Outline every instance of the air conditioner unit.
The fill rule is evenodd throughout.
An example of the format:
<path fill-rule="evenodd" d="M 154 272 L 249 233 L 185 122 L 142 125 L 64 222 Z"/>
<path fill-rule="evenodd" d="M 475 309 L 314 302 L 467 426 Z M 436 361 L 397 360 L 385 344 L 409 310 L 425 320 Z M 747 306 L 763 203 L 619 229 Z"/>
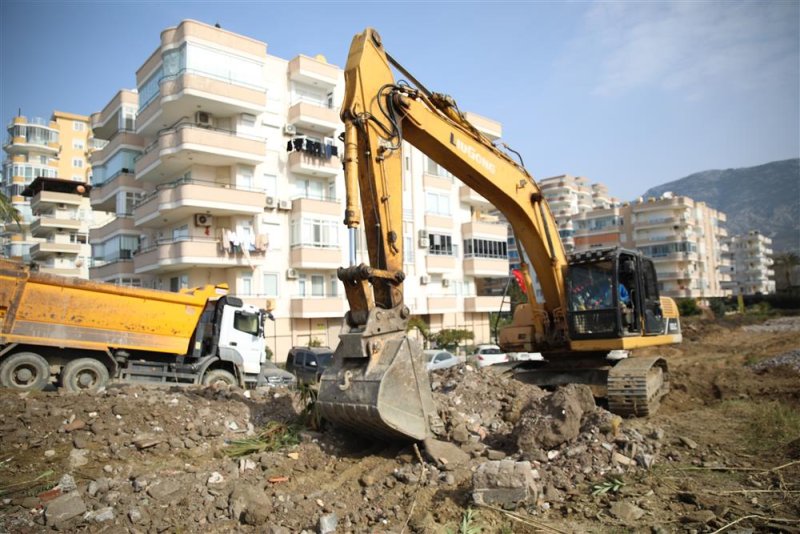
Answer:
<path fill-rule="evenodd" d="M 295 135 L 296 133 L 296 129 L 295 125 L 291 124 L 286 124 L 284 127 L 284 133 L 287 135 Z"/>
<path fill-rule="evenodd" d="M 212 116 L 210 113 L 202 111 L 197 111 L 195 114 L 195 121 L 198 125 L 205 126 L 212 126 Z"/>
<path fill-rule="evenodd" d="M 282 210 L 290 210 L 291 208 L 291 201 L 283 199 L 278 201 L 278 208 Z"/>
<path fill-rule="evenodd" d="M 429 244 L 429 241 L 427 237 L 420 237 L 418 240 L 418 247 L 421 248 L 427 248 Z"/>
<path fill-rule="evenodd" d="M 289 268 L 286 272 L 286 278 L 289 279 L 294 279 L 298 278 L 298 274 L 297 270 L 293 268 Z"/>
<path fill-rule="evenodd" d="M 273 208 L 277 207 L 278 202 L 276 197 L 271 196 L 267 196 L 266 198 L 266 202 L 265 203 L 266 207 Z"/>
<path fill-rule="evenodd" d="M 423 238 L 427 240 L 428 238 L 428 231 L 425 229 L 422 229 L 418 230 L 418 235 L 419 239 L 423 239 Z"/>
<path fill-rule="evenodd" d="M 430 276 L 426 275 L 422 275 L 421 277 L 420 275 L 420 284 L 423 285 L 427 285 L 429 282 L 430 284 Z"/>
<path fill-rule="evenodd" d="M 195 226 L 205 227 L 212 226 L 213 218 L 211 215 L 203 214 L 195 214 Z"/>
<path fill-rule="evenodd" d="M 446 287 L 445 288 L 450 286 L 450 280 L 448 279 L 442 279 L 441 283 L 442 287 Z"/>

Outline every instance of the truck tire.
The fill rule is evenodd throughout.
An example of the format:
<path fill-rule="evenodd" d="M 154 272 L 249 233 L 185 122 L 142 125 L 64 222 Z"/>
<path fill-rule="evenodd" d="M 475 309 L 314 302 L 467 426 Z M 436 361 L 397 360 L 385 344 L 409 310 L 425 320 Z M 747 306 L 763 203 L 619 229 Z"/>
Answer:
<path fill-rule="evenodd" d="M 41 390 L 48 385 L 50 377 L 50 370 L 48 362 L 41 355 L 31 352 L 20 352 L 9 357 L 0 364 L 0 385 L 22 391 L 36 391 Z"/>
<path fill-rule="evenodd" d="M 219 383 L 226 385 L 234 386 L 238 385 L 238 382 L 234 375 L 227 371 L 222 369 L 214 369 L 209 371 L 204 375 L 202 383 L 207 386 L 213 385 Z"/>
<path fill-rule="evenodd" d="M 108 383 L 109 377 L 109 372 L 105 365 L 101 362 L 92 358 L 81 358 L 69 362 L 63 368 L 61 374 L 61 382 L 63 387 L 69 392 L 95 391 L 103 387 Z"/>

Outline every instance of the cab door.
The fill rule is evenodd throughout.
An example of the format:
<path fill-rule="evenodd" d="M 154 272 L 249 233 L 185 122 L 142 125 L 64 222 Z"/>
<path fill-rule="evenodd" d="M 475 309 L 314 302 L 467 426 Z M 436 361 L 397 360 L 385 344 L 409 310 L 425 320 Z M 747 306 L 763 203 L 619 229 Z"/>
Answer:
<path fill-rule="evenodd" d="M 264 339 L 260 336 L 259 319 L 259 314 L 231 306 L 226 306 L 223 312 L 223 323 L 220 333 L 219 345 L 221 349 L 228 348 L 236 352 L 242 357 L 245 374 L 258 374 L 264 353 Z"/>
<path fill-rule="evenodd" d="M 650 259 L 643 259 L 642 264 L 644 292 L 644 323 L 645 335 L 654 335 L 664 333 L 665 322 L 660 302 L 657 277 L 653 263 Z"/>

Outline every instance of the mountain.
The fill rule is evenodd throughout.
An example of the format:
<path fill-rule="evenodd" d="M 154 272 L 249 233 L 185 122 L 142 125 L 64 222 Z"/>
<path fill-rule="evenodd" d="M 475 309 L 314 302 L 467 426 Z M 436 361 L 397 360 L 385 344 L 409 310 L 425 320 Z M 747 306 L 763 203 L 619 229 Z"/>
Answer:
<path fill-rule="evenodd" d="M 792 250 L 800 253 L 800 159 L 796 158 L 745 168 L 703 171 L 650 189 L 644 193 L 644 197 L 658 197 L 669 190 L 676 195 L 687 196 L 695 200 L 704 202 L 727 215 L 727 226 L 730 236 L 756 230 L 773 239 L 773 250 L 777 252 Z"/>

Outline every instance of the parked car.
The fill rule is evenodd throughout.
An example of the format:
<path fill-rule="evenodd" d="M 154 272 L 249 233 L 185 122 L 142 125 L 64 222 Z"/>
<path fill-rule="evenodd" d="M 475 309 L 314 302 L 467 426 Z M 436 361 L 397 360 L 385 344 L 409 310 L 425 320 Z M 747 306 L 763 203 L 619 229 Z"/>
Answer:
<path fill-rule="evenodd" d="M 298 346 L 292 348 L 289 352 L 286 363 L 286 371 L 297 377 L 298 383 L 307 384 L 315 384 L 319 382 L 322 373 L 332 360 L 333 350 L 328 347 L 318 347 Z"/>
<path fill-rule="evenodd" d="M 437 350 L 425 350 L 424 354 L 426 358 L 426 367 L 428 371 L 450 368 L 463 363 L 465 358 L 456 356 L 445 350 L 435 349 Z"/>
<path fill-rule="evenodd" d="M 261 372 L 258 379 L 257 386 L 277 387 L 282 386 L 290 388 L 296 387 L 297 383 L 296 377 L 291 373 L 277 367 L 274 363 L 268 361 L 261 364 Z"/>
<path fill-rule="evenodd" d="M 504 363 L 509 361 L 507 354 L 502 351 L 499 346 L 492 344 L 483 344 L 477 346 L 473 357 L 478 367 L 484 367 L 500 363 Z"/>

